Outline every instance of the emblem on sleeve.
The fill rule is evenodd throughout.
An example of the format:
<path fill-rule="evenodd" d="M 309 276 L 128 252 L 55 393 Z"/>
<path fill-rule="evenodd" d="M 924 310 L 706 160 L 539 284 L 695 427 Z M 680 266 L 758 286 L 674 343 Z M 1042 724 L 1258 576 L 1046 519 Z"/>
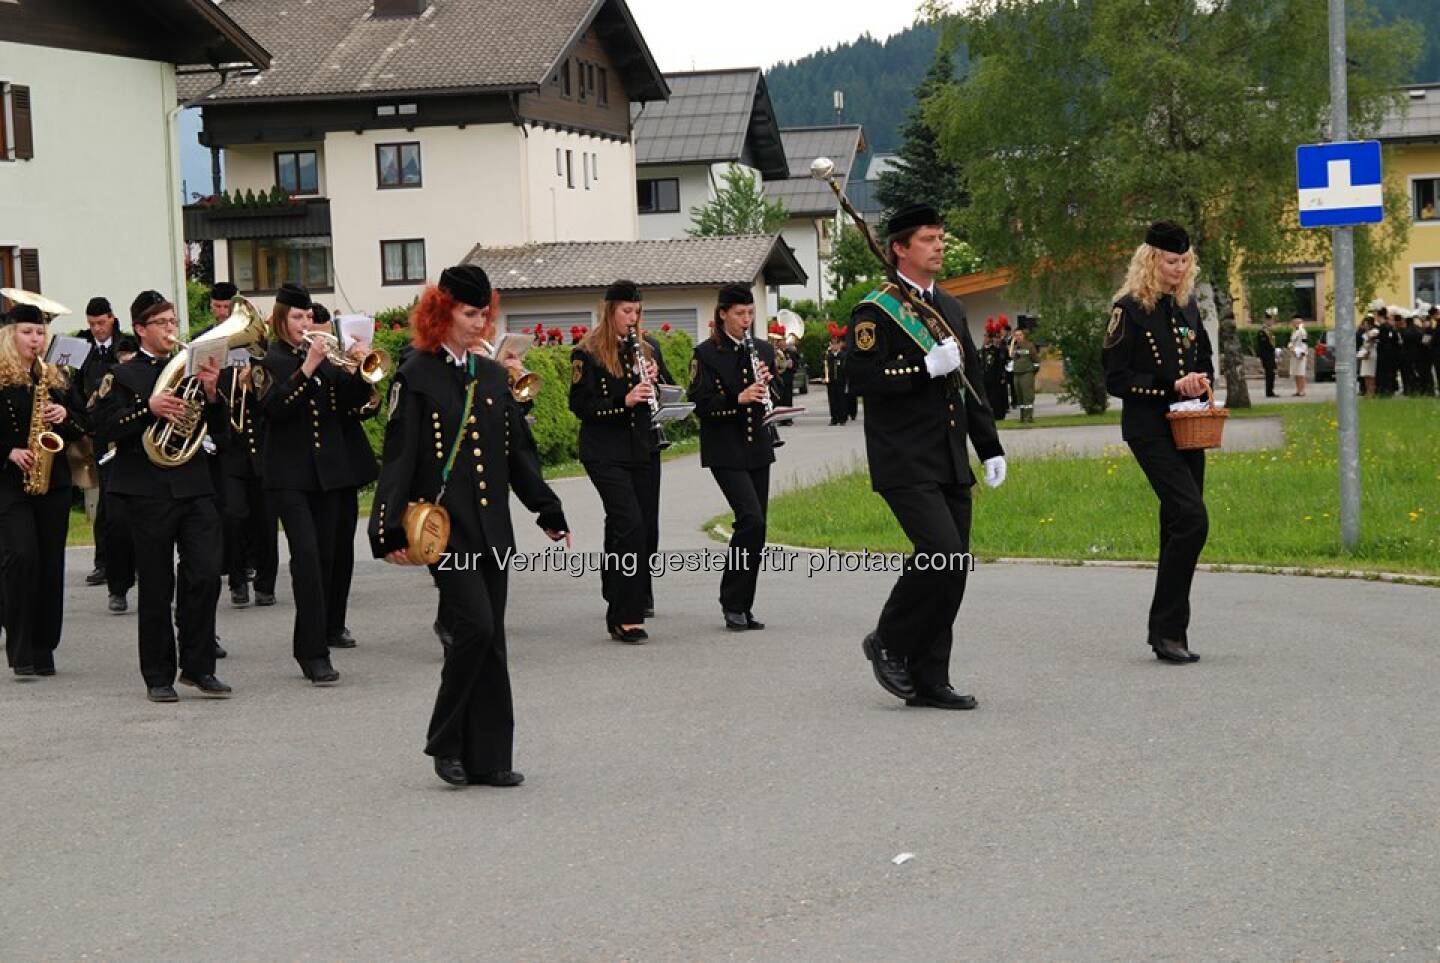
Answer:
<path fill-rule="evenodd" d="M 696 379 L 698 372 L 698 359 L 692 358 L 690 362 L 689 371 L 689 378 L 692 382 Z"/>
<path fill-rule="evenodd" d="M 388 407 L 387 422 L 394 417 L 398 408 L 401 395 L 401 384 L 398 380 L 392 383 L 388 399 Z"/>
<path fill-rule="evenodd" d="M 572 360 L 572 384 L 579 384 L 583 378 L 584 372 L 584 362 L 579 359 Z"/>
<path fill-rule="evenodd" d="M 869 351 L 873 349 L 876 341 L 876 327 L 875 322 L 868 320 L 862 320 L 855 327 L 855 339 L 858 349 L 862 351 Z"/>
<path fill-rule="evenodd" d="M 1116 306 L 1113 310 L 1108 324 L 1104 343 L 1107 348 L 1117 344 L 1120 338 L 1123 324 L 1124 313 L 1122 307 Z"/>
<path fill-rule="evenodd" d="M 269 373 L 264 367 L 257 365 L 253 365 L 250 369 L 250 380 L 257 397 L 263 397 L 267 392 L 272 382 Z"/>

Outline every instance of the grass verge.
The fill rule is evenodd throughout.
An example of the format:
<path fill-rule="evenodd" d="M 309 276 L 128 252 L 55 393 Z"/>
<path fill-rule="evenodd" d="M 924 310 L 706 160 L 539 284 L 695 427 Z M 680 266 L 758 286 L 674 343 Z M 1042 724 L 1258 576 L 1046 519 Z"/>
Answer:
<path fill-rule="evenodd" d="M 1269 409 L 1284 418 L 1286 443 L 1283 449 L 1248 452 L 1210 452 L 1207 457 L 1206 499 L 1210 514 L 1210 532 L 1202 563 L 1305 568 L 1343 568 L 1430 575 L 1440 574 L 1440 452 L 1431 433 L 1440 420 L 1440 400 L 1398 398 L 1361 402 L 1362 539 L 1355 553 L 1343 553 L 1339 543 L 1336 425 L 1333 405 L 1285 405 Z M 995 491 L 976 485 L 972 546 L 978 558 L 1027 557 L 1080 561 L 1154 559 L 1158 549 L 1158 502 L 1127 448 L 1117 445 L 1102 457 L 1023 459 L 1011 463 L 1006 485 Z M 907 551 L 911 548 L 882 499 L 869 490 L 869 476 L 863 471 L 840 474 L 773 499 L 768 513 L 769 542 L 842 550 Z"/>
<path fill-rule="evenodd" d="M 1025 423 L 1018 422 L 1018 411 L 1011 416 L 996 423 L 1001 430 L 1026 430 L 1038 428 L 1071 427 L 1101 425 L 1120 425 L 1121 414 L 1119 406 L 1113 406 L 1104 412 L 1096 415 L 1082 414 L 1056 415 L 1038 417 L 1033 422 Z M 1298 402 L 1281 405 L 1256 405 L 1249 408 L 1230 410 L 1229 418 L 1247 418 L 1280 417 L 1283 412 L 1293 409 L 1306 410 L 1334 410 L 1334 402 Z"/>

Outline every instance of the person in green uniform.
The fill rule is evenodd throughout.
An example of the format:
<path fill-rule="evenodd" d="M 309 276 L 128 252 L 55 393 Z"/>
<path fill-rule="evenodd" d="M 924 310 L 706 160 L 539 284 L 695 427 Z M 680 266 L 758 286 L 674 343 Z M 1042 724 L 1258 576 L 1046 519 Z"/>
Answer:
<path fill-rule="evenodd" d="M 1037 347 L 1030 341 L 1024 328 L 1019 328 L 1013 338 L 1010 349 L 1011 372 L 1014 378 L 1015 390 L 1019 404 L 1021 423 L 1034 422 L 1035 380 L 1039 367 L 1039 352 Z"/>

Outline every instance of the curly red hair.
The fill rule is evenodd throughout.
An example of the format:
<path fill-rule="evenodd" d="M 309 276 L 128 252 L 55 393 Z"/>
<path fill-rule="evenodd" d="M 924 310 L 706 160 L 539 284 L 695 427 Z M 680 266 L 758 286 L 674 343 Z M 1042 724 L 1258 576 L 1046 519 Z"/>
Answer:
<path fill-rule="evenodd" d="M 446 291 L 435 285 L 430 285 L 425 288 L 409 316 L 412 343 L 417 349 L 428 352 L 438 350 L 449 334 L 454 309 L 460 303 Z M 500 292 L 492 291 L 489 307 L 490 311 L 489 330 L 486 338 L 493 343 L 500 302 Z"/>

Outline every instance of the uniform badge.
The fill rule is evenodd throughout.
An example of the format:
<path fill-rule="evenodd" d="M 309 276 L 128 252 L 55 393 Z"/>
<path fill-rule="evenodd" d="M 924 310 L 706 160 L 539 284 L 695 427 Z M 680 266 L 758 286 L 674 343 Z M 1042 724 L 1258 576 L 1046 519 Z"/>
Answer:
<path fill-rule="evenodd" d="M 250 368 L 250 380 L 257 397 L 264 397 L 272 382 L 268 372 L 264 367 L 256 365 Z"/>
<path fill-rule="evenodd" d="M 689 371 L 689 379 L 692 383 L 696 379 L 698 372 L 698 359 L 692 358 L 690 362 Z"/>
<path fill-rule="evenodd" d="M 388 407 L 387 422 L 393 418 L 398 410 L 402 385 L 398 380 L 392 383 L 388 399 Z"/>
<path fill-rule="evenodd" d="M 113 385 L 114 377 L 112 373 L 107 373 L 102 379 L 99 385 L 87 404 L 87 410 L 93 410 L 96 406 L 98 402 L 108 396 Z"/>
<path fill-rule="evenodd" d="M 1120 339 L 1123 323 L 1124 313 L 1122 307 L 1116 306 L 1113 310 L 1108 324 L 1104 343 L 1105 347 L 1113 347 Z"/>
<path fill-rule="evenodd" d="M 584 362 L 579 359 L 572 360 L 572 384 L 579 384 L 583 378 L 584 374 Z"/>
<path fill-rule="evenodd" d="M 876 327 L 875 322 L 868 320 L 862 320 L 855 327 L 855 339 L 857 347 L 862 351 L 869 351 L 873 349 L 876 341 Z"/>

